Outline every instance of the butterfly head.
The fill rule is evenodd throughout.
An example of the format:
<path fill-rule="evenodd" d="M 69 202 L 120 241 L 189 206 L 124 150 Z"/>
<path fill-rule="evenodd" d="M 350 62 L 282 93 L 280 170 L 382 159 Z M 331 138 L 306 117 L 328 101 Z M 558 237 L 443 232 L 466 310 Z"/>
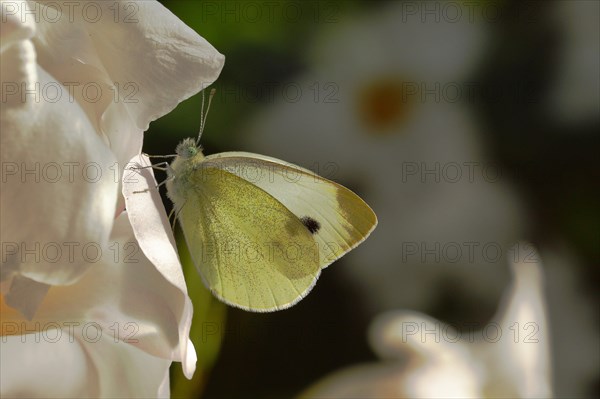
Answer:
<path fill-rule="evenodd" d="M 197 145 L 195 140 L 191 138 L 187 138 L 178 144 L 176 148 L 176 152 L 178 156 L 184 159 L 189 159 L 194 157 L 198 154 L 202 152 L 202 147 Z"/>

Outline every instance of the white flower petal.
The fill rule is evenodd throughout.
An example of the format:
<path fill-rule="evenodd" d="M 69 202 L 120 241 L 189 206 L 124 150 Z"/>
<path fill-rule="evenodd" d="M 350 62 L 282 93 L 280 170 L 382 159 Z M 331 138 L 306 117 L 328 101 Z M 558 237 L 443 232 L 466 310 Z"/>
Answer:
<path fill-rule="evenodd" d="M 337 398 L 341 399 L 352 398 L 359 398 L 363 399 L 372 398 L 400 398 L 405 397 L 402 391 L 402 387 L 400 381 L 400 376 L 402 372 L 402 367 L 397 364 L 367 364 L 349 367 L 331 374 L 304 392 L 299 395 L 299 398 L 316 398 L 320 399 L 331 398 Z"/>
<path fill-rule="evenodd" d="M 550 339 L 545 305 L 544 282 L 542 266 L 538 255 L 533 245 L 521 242 L 514 247 L 510 253 L 513 282 L 495 318 L 502 334 L 498 342 L 483 342 L 480 350 L 487 353 L 482 356 L 490 359 L 488 366 L 495 378 L 489 382 L 488 393 L 494 397 L 507 397 L 507 387 L 511 387 L 512 394 L 524 398 L 539 397 L 548 398 L 552 396 L 550 360 Z"/>
<path fill-rule="evenodd" d="M 116 341 L 120 341 L 124 345 L 132 345 L 150 354 L 171 361 L 182 361 L 186 375 L 191 377 L 195 368 L 196 357 L 194 348 L 189 339 L 189 329 L 191 324 L 192 306 L 185 287 L 181 288 L 166 280 L 164 275 L 167 271 L 157 269 L 144 255 L 136 241 L 126 213 L 123 213 L 116 221 L 110 244 L 100 260 L 75 284 L 67 286 L 56 286 L 52 288 L 39 308 L 36 318 L 27 322 L 14 312 L 3 312 L 3 320 L 19 322 L 28 328 L 34 328 L 35 323 L 59 320 L 68 320 L 80 325 L 91 321 L 100 327 Z"/>
<path fill-rule="evenodd" d="M 35 32 L 34 18 L 26 19 L 21 18 L 19 2 L 0 0 L 2 23 L 0 23 L 0 53 L 2 52 L 12 45 L 21 41 L 31 38 Z"/>
<path fill-rule="evenodd" d="M 150 355 L 136 347 L 119 342 L 115 342 L 111 336 L 103 334 L 101 340 L 94 342 L 83 340 L 82 345 L 90 359 L 88 369 L 96 370 L 97 376 L 95 380 L 98 384 L 98 389 L 96 397 L 111 398 L 149 398 L 154 397 L 169 398 L 169 372 L 170 360 Z"/>
<path fill-rule="evenodd" d="M 110 2 L 85 2 L 77 5 L 99 10 L 98 19 L 82 18 L 82 12 L 67 13 L 69 1 L 48 3 L 48 7 L 60 10 L 63 14 L 59 20 L 51 23 L 42 21 L 35 39 L 40 64 L 45 67 L 62 82 L 72 82 L 79 101 L 102 132 L 107 135 L 120 163 L 124 163 L 140 151 L 142 132 L 148 128 L 149 123 L 171 111 L 176 105 L 209 85 L 216 80 L 224 64 L 224 56 L 217 52 L 211 45 L 159 3 L 155 1 L 137 1 L 123 0 Z M 84 91 L 91 85 L 98 86 L 99 95 L 93 90 L 86 95 Z"/>
<path fill-rule="evenodd" d="M 187 374 L 193 375 L 196 360 L 194 348 L 189 341 L 189 329 L 191 324 L 192 306 L 184 282 L 182 288 L 165 279 L 165 270 L 157 269 L 144 255 L 135 239 L 126 212 L 116 220 L 108 251 L 103 255 L 103 259 L 93 267 L 74 285 L 63 287 L 53 287 L 39 311 L 46 319 L 50 318 L 62 320 L 92 320 L 108 331 L 112 331 L 115 339 L 135 346 L 151 354 L 165 359 L 183 362 Z M 178 273 L 169 271 L 171 277 Z"/>
<path fill-rule="evenodd" d="M 0 64 L 0 80 L 2 84 L 2 108 L 6 111 L 10 108 L 17 107 L 25 107 L 22 95 L 23 90 L 34 90 L 37 81 L 36 56 L 32 43 L 28 40 L 15 42 L 13 45 L 5 47 L 2 53 L 2 61 Z"/>
<path fill-rule="evenodd" d="M 379 75 L 394 75 L 400 73 L 406 78 L 434 82 L 452 82 L 463 78 L 484 54 L 485 46 L 488 41 L 488 33 L 481 21 L 463 18 L 453 21 L 432 18 L 422 19 L 414 15 L 406 15 L 406 4 L 395 2 L 358 20 L 349 20 L 332 29 L 324 31 L 324 35 L 317 40 L 314 49 L 313 65 L 316 69 L 325 73 L 337 82 L 345 81 L 350 84 Z M 438 2 L 423 2 L 422 7 L 431 9 L 440 6 Z M 457 10 L 464 16 L 470 11 L 458 5 Z"/>
<path fill-rule="evenodd" d="M 15 310 L 6 306 L 7 302 L 0 299 L 2 311 L 3 347 L 18 347 L 22 353 L 29 353 L 29 345 L 34 340 L 20 334 L 33 332 L 43 339 L 57 336 L 47 331 L 58 329 L 68 338 L 68 332 L 77 339 L 69 347 L 55 346 L 62 351 L 84 350 L 88 363 L 72 366 L 87 372 L 85 391 L 79 391 L 69 388 L 71 393 L 61 391 L 56 396 L 85 397 L 169 397 L 168 369 L 172 361 L 183 361 L 186 374 L 191 377 L 195 366 L 195 351 L 188 337 L 192 310 L 190 301 L 185 292 L 168 281 L 143 254 L 136 242 L 126 212 L 116 220 L 108 251 L 76 284 L 52 287 L 32 320 L 26 320 Z M 40 363 L 29 368 L 28 357 L 24 360 L 8 350 L 3 362 L 20 359 L 19 364 L 12 365 L 17 381 L 8 387 L 6 392 L 19 392 L 19 380 L 26 377 L 30 382 L 32 374 L 27 373 L 28 368 L 43 374 L 44 367 L 49 367 L 45 360 L 60 361 L 51 350 L 45 355 L 37 354 Z M 44 381 L 37 385 L 35 392 L 45 392 Z M 39 349 L 42 354 L 53 347 Z M 50 379 L 48 383 L 55 384 L 56 379 Z"/>
<path fill-rule="evenodd" d="M 0 345 L 0 368 L 1 372 L 0 385 L 0 392 L 2 397 L 45 398 L 53 397 L 58 398 L 81 398 L 91 396 L 85 393 L 90 391 L 89 385 L 94 379 L 94 370 L 90 365 L 85 351 L 78 342 L 70 340 L 67 331 L 53 329 L 42 332 L 23 335 L 3 336 Z"/>
<path fill-rule="evenodd" d="M 157 397 L 159 398 L 163 398 L 167 399 L 170 398 L 170 377 L 168 369 L 164 376 L 163 380 L 158 389 L 158 393 Z"/>
<path fill-rule="evenodd" d="M 146 130 L 150 121 L 154 120 L 172 110 L 176 105 L 214 82 L 218 76 L 224 64 L 224 56 L 216 51 L 209 43 L 181 21 L 157 1 L 135 1 L 121 0 L 118 5 L 123 6 L 135 5 L 136 11 L 134 17 L 140 22 L 119 25 L 120 29 L 114 29 L 112 21 L 102 19 L 101 24 L 93 24 L 91 29 L 98 32 L 102 31 L 106 36 L 94 37 L 99 54 L 108 70 L 113 81 L 139 84 L 139 92 L 133 97 L 139 101 L 126 104 L 132 115 L 137 127 Z M 124 64 L 118 59 L 123 56 L 130 62 Z M 102 27 L 103 23 L 110 25 Z M 112 5 L 106 4 L 106 8 Z"/>
<path fill-rule="evenodd" d="M 409 360 L 406 370 L 401 373 L 403 391 L 407 397 L 478 397 L 509 398 L 552 397 L 548 326 L 546 316 L 542 269 L 536 252 L 531 245 L 520 243 L 509 254 L 512 260 L 513 284 L 506 292 L 504 301 L 493 320 L 480 330 L 460 333 L 454 331 L 450 326 L 422 314 L 405 311 L 393 311 L 382 314 L 375 319 L 370 330 L 370 339 L 373 349 L 383 358 L 400 359 L 407 355 Z"/>
<path fill-rule="evenodd" d="M 126 203 L 127 212 L 136 238 L 146 257 L 155 265 L 157 269 L 166 279 L 183 293 L 186 299 L 182 310 L 184 320 L 180 326 L 180 334 L 187 337 L 191 325 L 192 309 L 191 302 L 187 296 L 187 290 L 173 235 L 160 195 L 156 187 L 157 183 L 150 167 L 145 169 L 127 170 L 124 176 L 123 193 Z M 180 354 L 186 376 L 190 378 L 195 368 L 196 355 L 191 342 L 180 341 Z M 151 165 L 149 159 L 144 156 L 138 156 L 131 160 L 132 167 L 142 167 Z"/>
<path fill-rule="evenodd" d="M 11 274 L 17 273 L 36 281 L 49 284 L 68 284 L 76 281 L 89 266 L 88 246 L 104 248 L 111 230 L 117 201 L 118 180 L 114 170 L 116 161 L 110 150 L 100 139 L 79 106 L 64 96 L 53 102 L 37 96 L 41 92 L 34 88 L 33 94 L 26 94 L 27 103 L 21 99 L 22 91 L 31 84 L 41 87 L 63 87 L 39 67 L 34 74 L 37 80 L 2 81 L 2 85 L 15 83 L 19 89 L 0 111 L 0 152 L 3 170 L 1 197 L 1 235 L 3 240 L 2 279 L 9 278 Z M 12 75 L 28 80 L 33 73 L 17 73 Z M 24 63 L 35 61 L 30 56 L 19 58 Z M 11 46 L 11 50 L 4 52 L 2 57 L 12 56 L 11 51 L 17 46 Z M 28 70 L 28 66 L 13 65 L 19 70 Z M 29 47 L 28 42 L 22 42 L 24 48 Z"/>
<path fill-rule="evenodd" d="M 408 357 L 409 361 L 406 368 L 398 378 L 401 382 L 404 395 L 413 398 L 432 398 L 436 397 L 477 398 L 482 394 L 481 373 L 466 344 L 454 338 L 461 335 L 444 324 L 423 314 L 406 311 L 390 311 L 377 317 L 371 325 L 369 337 L 372 348 L 383 358 L 397 358 Z"/>
<path fill-rule="evenodd" d="M 168 374 L 170 361 L 153 356 L 121 341 L 116 341 L 105 331 L 100 331 L 91 324 L 85 324 L 80 327 L 60 329 L 43 329 L 38 333 L 3 337 L 0 354 L 2 377 L 0 381 L 0 391 L 3 397 L 19 397 L 112 398 L 135 397 L 139 398 L 158 397 L 169 397 Z"/>

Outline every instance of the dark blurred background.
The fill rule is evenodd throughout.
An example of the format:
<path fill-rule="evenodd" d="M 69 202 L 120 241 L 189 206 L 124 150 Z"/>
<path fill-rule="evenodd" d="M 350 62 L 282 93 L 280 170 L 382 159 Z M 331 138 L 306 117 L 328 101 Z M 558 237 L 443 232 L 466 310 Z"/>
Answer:
<path fill-rule="evenodd" d="M 414 309 L 449 323 L 485 323 L 493 316 L 510 279 L 507 264 L 508 248 L 521 239 L 535 243 L 545 267 L 555 396 L 597 397 L 600 393 L 598 327 L 599 201 L 599 10 L 597 1 L 533 2 L 529 1 L 413 2 L 387 1 L 160 1 L 227 57 L 202 139 L 206 154 L 239 150 L 269 155 L 307 167 L 356 191 L 378 214 L 380 225 L 367 241 L 323 272 L 314 290 L 294 308 L 271 314 L 249 313 L 221 305 L 209 296 L 187 260 L 186 273 L 196 312 L 192 337 L 199 355 L 199 369 L 190 383 L 173 367 L 173 397 L 292 397 L 330 372 L 345 366 L 377 359 L 367 344 L 366 332 L 372 317 L 387 309 Z M 201 96 L 196 96 L 150 126 L 143 149 L 150 154 L 170 154 L 181 139 L 198 134 Z M 441 251 L 450 243 L 464 250 L 466 242 L 477 242 L 477 249 L 491 243 L 502 252 L 493 259 L 476 249 L 474 260 Z"/>

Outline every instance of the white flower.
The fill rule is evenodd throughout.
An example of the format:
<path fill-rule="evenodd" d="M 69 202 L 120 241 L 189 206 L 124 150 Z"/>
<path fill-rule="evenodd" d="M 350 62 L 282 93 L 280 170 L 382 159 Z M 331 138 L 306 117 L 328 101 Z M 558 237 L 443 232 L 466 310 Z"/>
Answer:
<path fill-rule="evenodd" d="M 448 325 L 422 314 L 406 311 L 391 311 L 378 316 L 371 326 L 370 337 L 371 346 L 384 361 L 376 364 L 359 366 L 338 372 L 318 383 L 306 392 L 302 397 L 328 398 L 338 397 L 477 398 L 548 398 L 552 396 L 549 331 L 547 321 L 542 267 L 532 247 L 521 243 L 514 248 L 512 267 L 513 281 L 495 317 L 486 325 L 459 331 Z"/>
<path fill-rule="evenodd" d="M 128 161 L 141 151 L 143 133 L 149 123 L 213 82 L 223 66 L 225 57 L 156 1 L 73 2 L 1 1 L 0 43 L 2 97 L 0 115 L 0 150 L 2 171 L 0 235 L 2 239 L 0 389 L 1 397 L 164 397 L 169 395 L 169 367 L 172 361 L 182 361 L 185 375 L 190 378 L 194 371 L 196 355 L 188 336 L 193 311 L 166 216 L 157 192 L 148 193 L 152 206 L 123 212 L 126 197 L 120 194 L 123 171 Z M 151 227 L 151 231 L 134 231 L 131 221 L 141 211 Z M 154 180 L 147 170 L 141 176 Z"/>
<path fill-rule="evenodd" d="M 1 1 L 1 63 L 2 106 L 0 117 L 2 175 L 1 206 L 2 266 L 1 273 L 2 289 L 6 302 L 30 318 L 50 285 L 72 284 L 82 277 L 90 266 L 83 248 L 88 244 L 106 249 L 115 216 L 124 208 L 124 200 L 119 194 L 122 171 L 128 161 L 141 150 L 143 132 L 151 121 L 167 113 L 179 103 L 213 82 L 223 66 L 224 56 L 156 1 L 70 2 Z"/>

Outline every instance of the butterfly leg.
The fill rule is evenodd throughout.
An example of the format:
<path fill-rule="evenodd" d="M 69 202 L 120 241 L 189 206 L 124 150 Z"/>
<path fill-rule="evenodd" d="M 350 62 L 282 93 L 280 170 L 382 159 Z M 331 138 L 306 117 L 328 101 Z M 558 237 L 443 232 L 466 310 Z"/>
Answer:
<path fill-rule="evenodd" d="M 181 208 L 178 209 L 175 214 L 172 224 L 172 229 L 174 235 L 175 233 L 175 225 L 179 214 L 185 205 L 185 201 Z M 175 208 L 174 206 L 171 212 L 170 211 L 169 217 L 175 212 Z"/>
<path fill-rule="evenodd" d="M 163 155 L 151 155 L 144 153 L 143 154 L 143 155 L 149 158 L 173 158 L 177 156 L 177 154 Z"/>
<path fill-rule="evenodd" d="M 175 215 L 171 224 L 173 234 L 175 234 L 175 226 L 177 215 Z M 173 216 L 175 212 L 175 207 L 173 207 L 168 216 L 169 221 Z"/>
<path fill-rule="evenodd" d="M 144 169 L 151 168 L 163 171 L 167 171 L 170 170 L 170 166 L 168 162 L 162 162 L 160 163 L 146 166 L 134 167 L 133 167 L 129 169 L 135 170 L 139 170 Z M 157 189 L 168 181 L 172 179 L 172 177 L 169 177 L 155 187 Z M 146 188 L 146 189 L 138 191 L 134 191 L 133 194 L 135 194 L 144 193 L 149 191 L 149 188 Z"/>
<path fill-rule="evenodd" d="M 134 167 L 128 168 L 131 170 L 138 170 L 150 168 L 159 170 L 163 171 L 167 171 L 169 166 L 169 163 L 165 161 L 166 162 L 161 162 L 159 163 L 146 166 Z M 161 166 L 161 165 L 165 165 L 166 166 Z"/>
<path fill-rule="evenodd" d="M 174 179 L 174 176 L 170 176 L 168 177 L 156 186 L 157 189 L 165 184 L 169 181 Z"/>
<path fill-rule="evenodd" d="M 154 187 L 156 189 L 160 188 L 162 186 L 168 182 L 168 181 L 174 179 L 171 177 L 169 177 Z M 150 189 L 151 188 L 146 188 L 146 189 L 138 191 L 133 191 L 133 194 L 144 193 L 149 191 Z"/>

